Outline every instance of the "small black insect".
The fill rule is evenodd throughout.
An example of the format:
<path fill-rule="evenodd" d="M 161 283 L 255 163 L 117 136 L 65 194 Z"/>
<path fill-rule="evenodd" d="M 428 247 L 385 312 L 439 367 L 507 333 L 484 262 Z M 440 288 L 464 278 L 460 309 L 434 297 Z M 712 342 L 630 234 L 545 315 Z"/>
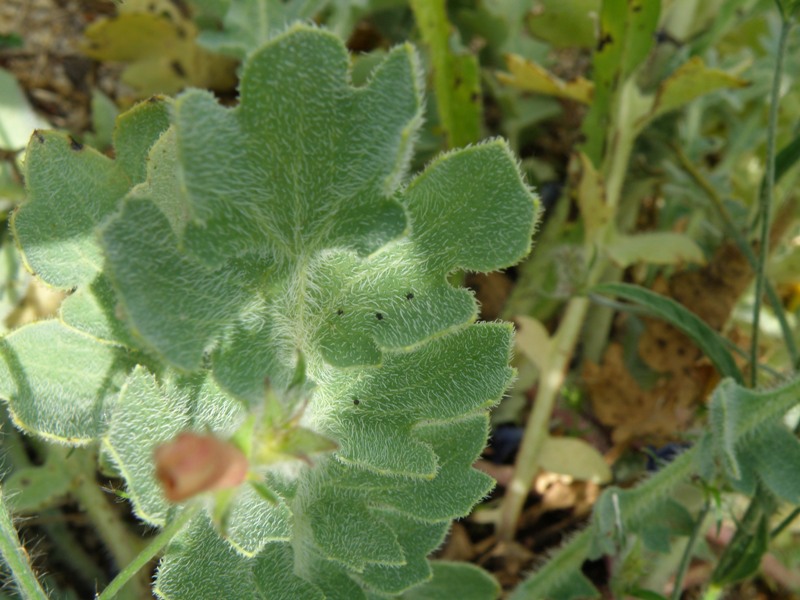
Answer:
<path fill-rule="evenodd" d="M 70 145 L 71 149 L 75 151 L 79 151 L 83 149 L 83 145 L 70 136 L 69 138 L 70 140 Z"/>
<path fill-rule="evenodd" d="M 341 309 L 338 309 L 336 312 L 336 313 L 338 316 L 342 316 L 344 313 L 345 312 Z"/>
<path fill-rule="evenodd" d="M 184 68 L 180 62 L 176 60 L 170 63 L 170 67 L 177 76 L 182 78 L 186 78 L 186 72 Z"/>
<path fill-rule="evenodd" d="M 353 404 L 357 406 L 360 404 L 360 400 L 358 398 L 354 397 L 353 400 Z"/>
<path fill-rule="evenodd" d="M 410 293 L 407 293 L 405 297 L 406 297 L 407 300 L 411 300 L 414 299 L 414 295 L 412 292 L 408 292 Z"/>
<path fill-rule="evenodd" d="M 376 316 L 377 320 L 383 320 L 384 316 L 382 313 L 378 312 L 377 312 L 375 316 Z"/>

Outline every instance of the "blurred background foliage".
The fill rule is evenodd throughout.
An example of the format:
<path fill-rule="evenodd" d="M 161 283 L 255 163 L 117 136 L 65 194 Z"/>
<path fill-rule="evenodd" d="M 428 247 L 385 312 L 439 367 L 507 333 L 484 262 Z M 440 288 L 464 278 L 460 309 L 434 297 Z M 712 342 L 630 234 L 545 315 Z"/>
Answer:
<path fill-rule="evenodd" d="M 414 159 L 415 171 L 441 151 L 498 136 L 507 138 L 546 208 L 533 253 L 519 268 L 483 276 L 455 272 L 451 280 L 472 287 L 482 304 L 482 319 L 513 319 L 518 326 L 517 381 L 493 416 L 496 431 L 483 466 L 501 485 L 469 522 L 457 524 L 443 554 L 481 563 L 511 589 L 540 553 L 586 519 L 604 481 L 632 482 L 648 472 L 648 463 L 687 442 L 705 423 L 704 406 L 720 376 L 688 337 L 669 325 L 606 300 L 584 307 L 565 359 L 564 377 L 541 424 L 547 442 L 532 467 L 536 476 L 514 532 L 523 552 L 500 548 L 494 535 L 515 455 L 540 389 L 538 373 L 546 370 L 574 299 L 599 281 L 636 283 L 678 301 L 730 341 L 743 371 L 756 369 L 746 351 L 753 336 L 754 270 L 743 243 L 754 252 L 759 247 L 760 198 L 765 186 L 770 91 L 780 50 L 781 9 L 792 19 L 798 3 L 755 0 L 644 0 L 641 13 L 626 13 L 622 2 L 594 0 L 111 0 L 5 0 L 0 6 L 0 217 L 3 221 L 24 198 L 21 171 L 25 145 L 33 129 L 55 127 L 112 155 L 111 133 L 117 113 L 152 94 L 174 94 L 189 86 L 212 89 L 224 103 L 235 104 L 238 65 L 244 56 L 295 19 L 312 20 L 337 32 L 352 51 L 352 84 L 361 85 L 390 46 L 410 39 L 418 46 L 427 74 L 427 114 Z M 791 346 L 800 343 L 800 230 L 796 164 L 800 151 L 800 35 L 789 35 L 781 77 L 775 144 L 778 152 L 766 272 L 780 309 L 765 304 L 759 326 L 758 371 L 764 385 L 798 368 Z M 85 484 L 65 476 L 52 485 L 42 485 L 64 460 L 59 451 L 21 438 L 3 415 L 3 471 L 13 510 L 39 516 L 23 525 L 29 538 L 45 538 L 53 586 L 69 597 L 82 597 L 95 581 L 107 579 L 105 558 L 98 560 L 85 524 L 71 528 L 63 524 L 76 515 Z M 0 228 L 0 332 L 54 313 L 62 297 L 30 278 L 5 227 Z M 652 553 L 633 544 L 616 562 L 596 566 L 593 583 L 621 595 L 639 587 L 663 590 L 678 558 L 669 548 L 655 568 L 644 568 Z M 776 539 L 772 556 L 784 569 L 741 585 L 742 598 L 769 584 L 776 595 L 799 590 L 800 530 L 790 525 Z M 701 543 L 686 587 L 701 586 L 713 543 Z M 719 523 L 732 524 L 742 501 L 732 494 L 717 506 Z M 57 574 L 69 563 L 86 575 L 70 582 Z M 123 505 L 116 505 L 117 519 L 134 528 Z M 566 451 L 555 442 L 563 437 L 580 442 Z M 603 10 L 613 18 L 608 28 L 599 27 Z"/>

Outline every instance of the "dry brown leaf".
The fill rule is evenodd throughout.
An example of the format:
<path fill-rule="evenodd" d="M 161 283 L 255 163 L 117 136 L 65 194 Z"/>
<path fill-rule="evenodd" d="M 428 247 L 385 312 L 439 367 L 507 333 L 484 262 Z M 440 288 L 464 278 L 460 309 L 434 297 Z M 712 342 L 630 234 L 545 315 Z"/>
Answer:
<path fill-rule="evenodd" d="M 652 389 L 643 390 L 627 369 L 624 362 L 622 345 L 611 343 L 600 365 L 586 364 L 584 368 L 584 377 L 595 414 L 602 423 L 612 429 L 612 439 L 616 445 L 625 445 L 634 439 L 659 444 L 675 439 L 678 433 L 685 430 L 693 418 L 698 400 L 705 387 L 705 381 L 708 376 L 707 370 L 698 366 L 687 367 L 676 376 L 662 378 Z"/>
<path fill-rule="evenodd" d="M 690 426 L 696 412 L 717 380 L 717 375 L 690 338 L 668 323 L 657 319 L 645 319 L 646 328 L 638 343 L 639 356 L 647 366 L 663 375 L 651 389 L 644 390 L 626 368 L 622 346 L 615 343 L 609 345 L 600 365 L 588 364 L 584 366 L 584 376 L 595 414 L 601 422 L 612 429 L 612 439 L 616 445 L 625 445 L 635 440 L 656 444 L 662 444 L 675 439 Z M 669 281 L 657 280 L 652 290 L 677 300 L 716 330 L 721 330 L 728 320 L 736 302 L 750 283 L 753 276 L 746 259 L 733 243 L 727 243 L 720 248 L 705 267 L 676 273 Z"/>
<path fill-rule="evenodd" d="M 456 522 L 453 525 L 442 549 L 437 555 L 437 559 L 457 561 L 471 561 L 477 554 L 466 528 L 463 524 Z"/>

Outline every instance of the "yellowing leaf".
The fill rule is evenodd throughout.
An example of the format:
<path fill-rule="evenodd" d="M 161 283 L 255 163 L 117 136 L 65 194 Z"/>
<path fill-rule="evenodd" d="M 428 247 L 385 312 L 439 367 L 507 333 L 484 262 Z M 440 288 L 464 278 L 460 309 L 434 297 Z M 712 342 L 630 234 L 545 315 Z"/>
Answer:
<path fill-rule="evenodd" d="M 586 104 L 592 101 L 594 84 L 581 76 L 571 81 L 566 81 L 557 77 L 536 63 L 515 54 L 508 54 L 505 61 L 511 74 L 498 73 L 498 80 L 506 84 L 511 85 L 523 90 L 574 100 Z"/>
<path fill-rule="evenodd" d="M 594 232 L 603 227 L 610 221 L 613 212 L 607 205 L 605 201 L 605 186 L 603 180 L 586 154 L 581 152 L 571 163 L 571 169 L 577 169 L 576 197 L 583 220 L 587 239 L 591 239 Z"/>
<path fill-rule="evenodd" d="M 652 264 L 667 264 L 690 263 L 705 264 L 705 258 L 701 249 L 692 238 L 684 234 L 669 232 L 654 232 L 632 235 L 616 235 L 605 248 L 610 258 L 621 267 L 626 267 L 637 262 L 644 262 Z"/>
<path fill-rule="evenodd" d="M 611 478 L 610 468 L 598 450 L 583 440 L 569 437 L 548 437 L 543 444 L 539 458 L 539 464 L 544 469 L 556 473 L 570 476 L 578 480 L 590 481 L 601 484 L 609 482 Z"/>
<path fill-rule="evenodd" d="M 601 5 L 600 0 L 537 0 L 533 5 L 527 16 L 527 24 L 530 31 L 535 37 L 547 42 L 556 48 L 580 47 L 588 49 L 596 45 L 596 20 Z"/>
<path fill-rule="evenodd" d="M 540 370 L 544 369 L 546 365 L 550 354 L 552 343 L 547 330 L 538 320 L 522 315 L 514 318 L 517 326 L 516 340 L 516 348 Z"/>
<path fill-rule="evenodd" d="M 216 89 L 231 89 L 235 84 L 235 61 L 209 53 L 196 44 L 197 30 L 192 21 L 177 14 L 146 12 L 126 12 L 112 19 L 99 20 L 88 27 L 85 32 L 87 40 L 82 49 L 86 55 L 97 60 L 125 62 L 129 64 L 122 77 L 123 81 L 135 89 L 141 97 L 159 93 L 170 94 L 175 93 L 188 86 Z"/>
<path fill-rule="evenodd" d="M 448 20 L 445 0 L 412 0 L 410 4 L 413 11 L 423 40 L 430 49 L 436 95 L 437 106 L 442 126 L 445 130 L 449 147 L 457 147 L 477 142 L 481 136 L 481 109 L 480 70 L 476 56 L 465 49 L 457 47 L 452 38 L 452 26 Z"/>
<path fill-rule="evenodd" d="M 701 96 L 725 88 L 740 88 L 748 86 L 748 82 L 719 69 L 707 67 L 700 57 L 693 57 L 682 65 L 669 77 L 661 82 L 655 96 L 655 100 L 650 113 L 644 120 L 651 120 L 668 112 L 675 110 Z"/>

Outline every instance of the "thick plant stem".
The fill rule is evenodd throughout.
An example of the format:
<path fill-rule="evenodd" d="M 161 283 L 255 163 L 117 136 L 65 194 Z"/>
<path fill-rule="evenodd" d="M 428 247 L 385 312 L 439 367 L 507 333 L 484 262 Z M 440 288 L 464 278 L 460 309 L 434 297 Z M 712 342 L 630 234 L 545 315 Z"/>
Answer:
<path fill-rule="evenodd" d="M 95 456 L 93 452 L 82 450 L 73 450 L 71 455 L 62 457 L 64 467 L 75 474 L 77 484 L 72 493 L 89 516 L 105 546 L 110 552 L 118 566 L 122 568 L 136 558 L 142 545 L 141 540 L 133 534 L 122 520 L 119 513 L 110 505 L 105 493 L 100 489 L 95 480 Z M 133 580 L 127 590 L 132 598 L 148 597 L 149 592 L 149 578 L 145 576 Z M 52 452 L 60 452 L 55 447 Z"/>
<path fill-rule="evenodd" d="M 565 379 L 566 373 L 590 306 L 589 299 L 584 296 L 570 299 L 553 341 L 553 349 L 549 364 L 540 374 L 538 391 L 526 425 L 524 437 L 515 462 L 514 475 L 504 498 L 497 532 L 500 539 L 509 543 L 514 537 L 517 523 L 533 479 L 538 469 L 538 458 L 543 444 L 549 434 L 549 423 L 555 402 Z M 618 96 L 615 117 L 611 125 L 615 147 L 606 155 L 602 168 L 605 184 L 605 203 L 614 210 L 618 208 L 630 155 L 636 135 L 633 124 L 627 116 L 635 85 L 632 80 L 624 85 Z M 599 256 L 587 278 L 587 287 L 596 284 L 609 266 L 608 260 Z M 607 232 L 602 228 L 594 233 L 594 239 L 587 240 L 587 246 L 598 245 Z M 608 318 L 606 327 L 612 322 Z"/>
<path fill-rule="evenodd" d="M 677 486 L 691 477 L 697 459 L 698 445 L 681 454 L 652 477 L 637 487 L 624 491 L 616 489 L 616 494 L 626 494 L 625 509 L 619 516 L 618 529 L 626 531 L 638 528 L 644 523 L 651 522 L 657 519 L 657 513 L 663 499 L 671 496 Z M 598 532 L 596 528 L 597 518 L 595 513 L 595 522 L 580 534 L 565 544 L 533 575 L 518 585 L 509 600 L 523 600 L 543 598 L 557 598 L 562 585 L 580 571 L 582 563 L 589 557 Z M 611 490 L 603 493 L 608 494 Z"/>
<path fill-rule="evenodd" d="M 553 341 L 553 349 L 549 364 L 540 374 L 538 391 L 526 425 L 524 437 L 516 459 L 513 478 L 503 500 L 497 533 L 499 539 L 508 542 L 513 540 L 518 520 L 532 481 L 538 469 L 538 457 L 549 432 L 549 423 L 554 405 L 564 381 L 566 373 L 590 306 L 589 299 L 585 297 L 576 297 L 569 301 Z M 605 184 L 605 202 L 614 212 L 618 208 L 626 171 L 636 134 L 631 118 L 626 118 L 635 87 L 634 81 L 630 79 L 623 87 L 617 97 L 615 116 L 610 126 L 614 146 L 606 155 L 601 168 Z M 609 266 L 608 259 L 599 256 L 587 278 L 587 288 L 595 284 Z M 586 240 L 588 247 L 599 245 L 607 231 L 603 228 L 593 233 L 593 239 Z M 612 322 L 608 318 L 607 327 Z"/>
<path fill-rule="evenodd" d="M 782 19 L 778 42 L 778 48 L 772 88 L 770 98 L 770 107 L 767 134 L 766 169 L 767 169 L 765 187 L 759 198 L 760 230 L 760 238 L 759 258 L 756 273 L 755 292 L 753 314 L 753 325 L 751 339 L 751 385 L 755 387 L 757 383 L 757 372 L 760 310 L 761 300 L 764 290 L 766 263 L 769 247 L 769 233 L 771 218 L 771 211 L 775 181 L 775 140 L 777 125 L 778 108 L 780 97 L 780 86 L 783 69 L 784 57 L 786 53 L 790 31 L 794 23 L 781 12 Z"/>
<path fill-rule="evenodd" d="M 564 580 L 573 576 L 587 558 L 591 549 L 593 533 L 591 529 L 587 529 L 574 537 L 544 564 L 535 574 L 536 585 L 533 591 L 532 579 L 525 580 L 515 588 L 509 597 L 509 600 L 529 600 L 533 598 L 549 597 L 553 595 L 543 596 L 538 595 L 538 591 L 543 589 L 551 592 L 562 584 Z"/>
<path fill-rule="evenodd" d="M 0 489 L 0 552 L 3 560 L 9 568 L 17 586 L 17 590 L 23 600 L 47 600 L 47 596 L 38 581 L 31 567 L 27 554 L 21 544 L 10 515 L 2 496 L 2 489 Z"/>
<path fill-rule="evenodd" d="M 198 512 L 200 505 L 196 504 L 186 509 L 172 522 L 168 525 L 121 571 L 101 594 L 97 596 L 97 600 L 110 600 L 115 597 L 121 588 L 145 566 L 162 551 L 172 539 Z"/>
<path fill-rule="evenodd" d="M 498 528 L 498 538 L 507 542 L 513 541 L 518 520 L 533 479 L 538 469 L 538 457 L 549 432 L 549 423 L 554 405 L 564 380 L 589 304 L 588 297 L 576 297 L 569 302 L 553 343 L 553 348 L 549 363 L 540 375 L 539 387 L 533 407 L 528 419 L 522 444 L 517 455 L 513 477 L 504 497 Z"/>
<path fill-rule="evenodd" d="M 631 106 L 637 90 L 635 79 L 631 77 L 622 87 L 618 95 L 615 114 L 611 124 L 609 139 L 611 144 L 605 154 L 601 170 L 605 186 L 606 204 L 615 211 L 619 205 L 626 176 L 631 153 L 638 132 L 635 127 L 631 115 L 636 113 Z"/>

